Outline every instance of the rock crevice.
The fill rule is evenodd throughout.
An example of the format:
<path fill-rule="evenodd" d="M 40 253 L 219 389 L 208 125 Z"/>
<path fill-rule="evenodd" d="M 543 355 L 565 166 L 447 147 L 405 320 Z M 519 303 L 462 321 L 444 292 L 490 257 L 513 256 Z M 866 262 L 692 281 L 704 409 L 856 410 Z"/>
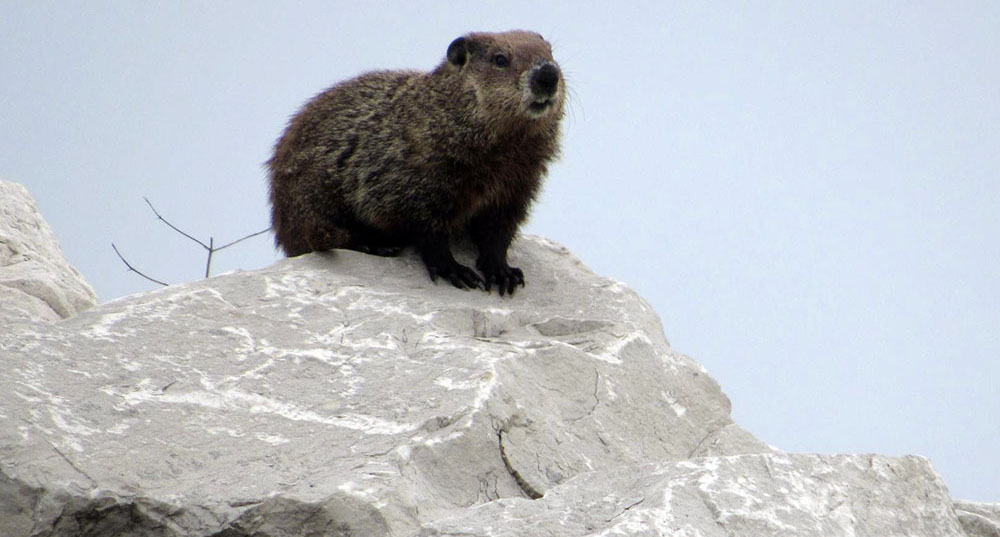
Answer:
<path fill-rule="evenodd" d="M 536 499 L 543 497 L 543 493 L 538 491 L 522 477 L 520 473 L 514 468 L 507 455 L 504 445 L 504 429 L 498 430 L 498 445 L 501 459 L 507 472 L 512 476 L 515 482 L 527 498 Z"/>

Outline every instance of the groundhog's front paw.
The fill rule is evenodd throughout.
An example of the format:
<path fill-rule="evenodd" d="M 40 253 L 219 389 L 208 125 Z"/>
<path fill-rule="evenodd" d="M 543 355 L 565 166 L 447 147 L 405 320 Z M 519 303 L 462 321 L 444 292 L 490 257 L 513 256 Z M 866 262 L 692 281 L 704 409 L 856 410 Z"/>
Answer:
<path fill-rule="evenodd" d="M 486 291 L 490 291 L 493 285 L 495 284 L 500 295 L 513 295 L 517 286 L 524 286 L 524 281 L 523 272 L 518 268 L 509 266 L 505 263 L 477 263 L 478 268 L 483 273 Z"/>
<path fill-rule="evenodd" d="M 485 286 L 483 280 L 476 271 L 457 262 L 453 261 L 449 263 L 435 264 L 427 263 L 426 265 L 432 281 L 436 283 L 438 277 L 442 277 L 460 289 L 481 289 Z"/>

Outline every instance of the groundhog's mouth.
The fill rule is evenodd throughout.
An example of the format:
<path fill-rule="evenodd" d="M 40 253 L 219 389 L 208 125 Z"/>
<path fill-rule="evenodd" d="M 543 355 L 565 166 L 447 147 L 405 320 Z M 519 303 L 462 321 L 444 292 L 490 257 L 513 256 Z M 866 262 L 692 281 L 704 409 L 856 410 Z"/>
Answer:
<path fill-rule="evenodd" d="M 529 111 L 536 114 L 539 114 L 544 112 L 554 104 L 552 98 L 547 97 L 541 99 L 532 101 L 528 107 Z"/>

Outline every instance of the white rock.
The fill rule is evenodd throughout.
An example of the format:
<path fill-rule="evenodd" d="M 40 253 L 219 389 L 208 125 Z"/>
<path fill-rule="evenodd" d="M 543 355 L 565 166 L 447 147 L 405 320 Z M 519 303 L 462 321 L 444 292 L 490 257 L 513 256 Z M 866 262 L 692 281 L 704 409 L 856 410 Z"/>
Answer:
<path fill-rule="evenodd" d="M 0 382 L 5 419 L 0 426 L 3 478 L 19 491 L 26 508 L 6 518 L 10 535 L 23 535 L 26 528 L 68 524 L 67 511 L 103 509 L 107 517 L 134 516 L 173 528 L 177 535 L 206 535 L 227 527 L 262 532 L 280 514 L 287 527 L 341 517 L 354 528 L 372 526 L 400 534 L 459 509 L 504 497 L 536 496 L 583 472 L 687 457 L 711 443 L 715 452 L 726 453 L 732 436 L 732 452 L 769 449 L 731 423 L 729 401 L 700 365 L 670 350 L 652 309 L 626 286 L 594 275 L 564 249 L 541 239 L 519 240 L 511 256 L 524 270 L 529 284 L 512 298 L 432 284 L 415 254 L 384 259 L 348 251 L 285 260 L 265 270 L 231 274 L 109 302 L 57 324 L 35 326 L 31 333 L 0 336 L 7 372 Z M 82 530 L 68 526 L 55 536 Z"/>
<path fill-rule="evenodd" d="M 50 281 L 33 295 L 45 308 L 20 297 L 17 308 L 0 308 L 13 330 L 0 330 L 0 537 L 61 536 L 279 537 L 309 535 L 679 535 L 688 536 L 869 535 L 994 536 L 995 506 L 953 502 L 926 460 L 912 457 L 789 455 L 770 448 L 731 421 L 729 401 L 702 366 L 670 349 L 652 308 L 623 284 L 596 276 L 563 248 L 530 236 L 515 243 L 511 261 L 523 269 L 529 285 L 512 298 L 432 284 L 416 255 L 382 258 L 344 251 L 285 260 L 265 270 L 235 273 L 121 299 L 56 322 L 34 310 L 71 314 L 89 305 L 89 287 L 56 255 L 58 248 L 34 209 L 4 197 L 6 236 L 28 237 L 22 223 L 33 213 L 40 244 L 5 238 L 9 260 L 19 256 L 48 268 Z M 23 189 L 1 184 L 23 201 Z M 45 283 L 43 272 L 22 271 Z"/>
<path fill-rule="evenodd" d="M 541 500 L 504 499 L 467 510 L 459 516 L 426 524 L 419 536 L 510 537 L 525 535 L 544 535 L 553 537 L 616 536 L 753 537 L 766 536 L 839 537 L 868 535 L 883 537 L 908 536 L 965 537 L 951 507 L 946 488 L 926 460 L 916 457 L 894 458 L 875 455 L 795 455 L 774 453 L 701 458 L 583 474 L 553 489 Z"/>
<path fill-rule="evenodd" d="M 964 501 L 954 501 L 954 507 L 963 528 L 969 537 L 1000 537 L 1000 503 L 987 503 Z"/>
<path fill-rule="evenodd" d="M 71 316 L 94 305 L 96 301 L 96 294 L 80 273 L 66 261 L 50 228 L 40 214 L 34 200 L 23 186 L 0 180 L 0 322 L 19 320 L 39 320 L 50 321 Z"/>

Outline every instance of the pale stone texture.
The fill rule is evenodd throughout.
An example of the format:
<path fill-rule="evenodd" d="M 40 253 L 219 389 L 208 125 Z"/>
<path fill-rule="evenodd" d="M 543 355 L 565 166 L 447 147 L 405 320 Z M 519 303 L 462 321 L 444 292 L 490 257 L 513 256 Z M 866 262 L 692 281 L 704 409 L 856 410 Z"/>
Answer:
<path fill-rule="evenodd" d="M 541 239 L 525 239 L 515 246 L 511 259 L 525 270 L 529 284 L 512 299 L 431 283 L 415 254 L 390 259 L 349 252 L 304 256 L 258 271 L 231 274 L 109 302 L 57 324 L 35 326 L 31 333 L 0 336 L 7 371 L 0 390 L 11 395 L 2 407 L 7 419 L 0 430 L 5 486 L 21 488 L 26 508 L 4 518 L 22 528 L 70 521 L 68 510 L 117 505 L 124 515 L 158 521 L 179 535 L 206 535 L 223 528 L 249 535 L 281 519 L 288 529 L 306 521 L 371 525 L 402 534 L 453 510 L 503 497 L 536 496 L 583 472 L 687 457 L 709 444 L 720 453 L 770 450 L 731 423 L 729 401 L 701 366 L 669 349 L 652 309 L 625 285 L 593 275 L 563 248 Z"/>
<path fill-rule="evenodd" d="M 416 254 L 387 259 L 344 251 L 285 260 L 263 270 L 235 273 L 121 299 L 56 322 L 23 306 L 0 334 L 0 536 L 161 536 L 268 537 L 333 535 L 755 535 L 964 535 L 994 535 L 996 506 L 953 502 L 926 460 L 865 455 L 794 455 L 777 452 L 731 421 L 729 401 L 703 367 L 670 348 L 652 308 L 625 285 L 593 274 L 562 247 L 537 237 L 516 241 L 511 261 L 523 269 L 529 284 L 512 298 L 432 284 Z M 58 285 L 38 299 L 54 312 L 70 313 L 86 308 L 89 286 Z M 50 232 L 40 234 L 46 248 L 17 242 L 17 256 L 54 246 Z M 59 281 L 76 272 L 53 263 Z"/>
<path fill-rule="evenodd" d="M 96 294 L 80 273 L 66 261 L 50 228 L 39 212 L 34 200 L 23 186 L 0 180 L 0 326 L 6 321 L 20 321 L 37 320 L 50 321 L 71 316 L 94 305 L 96 301 Z"/>
<path fill-rule="evenodd" d="M 1000 503 L 985 503 L 965 501 L 954 501 L 954 507 L 962 526 L 969 537 L 1000 537 Z"/>
<path fill-rule="evenodd" d="M 946 488 L 926 460 L 916 457 L 894 458 L 875 455 L 810 455 L 768 454 L 711 457 L 586 473 L 550 491 L 542 500 L 505 499 L 471 509 L 459 516 L 425 525 L 420 536 L 507 537 L 538 534 L 554 537 L 613 536 L 744 537 L 769 536 L 832 537 L 866 535 L 885 537 L 904 536 L 965 537 L 951 508 Z"/>

